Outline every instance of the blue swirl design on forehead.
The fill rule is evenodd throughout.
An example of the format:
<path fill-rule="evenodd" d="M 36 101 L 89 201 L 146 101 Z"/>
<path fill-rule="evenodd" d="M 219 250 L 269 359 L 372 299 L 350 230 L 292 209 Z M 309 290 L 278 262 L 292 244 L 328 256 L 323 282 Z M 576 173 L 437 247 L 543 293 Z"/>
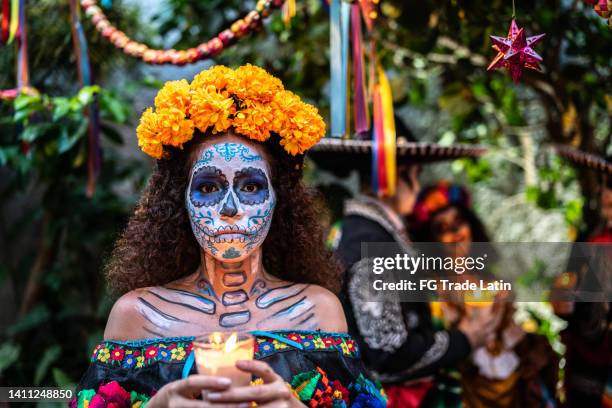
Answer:
<path fill-rule="evenodd" d="M 208 149 L 203 152 L 202 153 L 201 157 L 195 162 L 194 167 L 199 167 L 199 166 L 208 164 L 212 160 L 213 156 L 214 155 L 212 150 Z"/>
<path fill-rule="evenodd" d="M 243 161 L 250 162 L 262 160 L 261 156 L 255 153 L 252 153 L 250 149 L 246 146 L 242 144 L 238 143 L 231 143 L 223 143 L 215 144 L 214 147 L 215 151 L 226 161 L 230 161 L 238 155 Z"/>

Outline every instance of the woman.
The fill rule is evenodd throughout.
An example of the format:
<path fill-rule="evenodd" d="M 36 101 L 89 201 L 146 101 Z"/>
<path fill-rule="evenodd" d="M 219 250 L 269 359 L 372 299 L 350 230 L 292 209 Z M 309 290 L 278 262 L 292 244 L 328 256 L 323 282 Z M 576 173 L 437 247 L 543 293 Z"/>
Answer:
<path fill-rule="evenodd" d="M 474 349 L 468 359 L 458 365 L 458 371 L 449 370 L 439 377 L 436 385 L 439 391 L 430 395 L 432 399 L 442 400 L 444 406 L 463 406 L 471 408 L 500 407 L 519 407 L 554 406 L 554 394 L 557 378 L 558 359 L 545 337 L 524 332 L 513 320 L 514 307 L 511 301 L 500 301 L 497 305 L 502 307 L 501 323 L 486 345 Z M 461 186 L 443 181 L 426 188 L 421 192 L 414 211 L 415 238 L 420 242 L 441 244 L 433 251 L 447 257 L 455 258 L 487 256 L 486 266 L 492 265 L 499 257 L 490 242 L 483 224 L 471 208 L 471 201 L 468 192 Z M 447 302 L 432 302 L 432 312 L 439 326 L 453 328 L 463 319 L 474 317 L 495 306 L 494 302 L 473 301 L 472 297 L 479 293 L 455 293 L 448 294 Z M 457 274 L 456 280 L 494 280 L 488 268 L 483 271 L 467 270 Z"/>
<path fill-rule="evenodd" d="M 94 405 L 94 399 L 110 401 L 121 394 L 130 407 L 144 401 L 148 407 L 249 406 L 254 402 L 263 407 L 335 406 L 384 406 L 385 402 L 377 387 L 365 378 L 354 341 L 347 335 L 343 309 L 332 291 L 337 291 L 339 270 L 324 249 L 313 196 L 300 182 L 303 153 L 322 137 L 326 128 L 316 109 L 284 89 L 281 82 L 256 66 L 246 65 L 235 70 L 219 66 L 200 72 L 190 84 L 183 80 L 166 83 L 155 99 L 156 110 L 144 111 L 137 133 L 141 150 L 159 160 L 155 171 L 127 227 L 117 243 L 107 270 L 109 286 L 122 295 L 110 313 L 103 341 L 93 352 L 92 363 L 80 382 L 77 406 Z M 229 379 L 195 374 L 191 349 L 194 336 L 211 331 L 250 331 L 256 336 L 255 361 L 238 362 L 238 368 L 252 374 L 255 380 L 251 387 L 232 386 Z M 207 390 L 207 401 L 194 400 Z"/>

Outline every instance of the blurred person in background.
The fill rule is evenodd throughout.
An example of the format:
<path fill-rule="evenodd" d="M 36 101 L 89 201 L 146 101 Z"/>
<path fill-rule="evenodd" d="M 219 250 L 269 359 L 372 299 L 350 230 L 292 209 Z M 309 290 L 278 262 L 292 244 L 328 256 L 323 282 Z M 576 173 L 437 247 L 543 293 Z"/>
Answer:
<path fill-rule="evenodd" d="M 334 232 L 336 254 L 345 268 L 344 287 L 341 296 L 350 332 L 360 345 L 364 361 L 372 376 L 382 382 L 388 397 L 390 407 L 420 407 L 434 384 L 433 378 L 441 368 L 454 366 L 468 356 L 472 350 L 484 345 L 488 336 L 492 335 L 501 317 L 498 313 L 484 313 L 476 318 L 467 317 L 461 320 L 456 327 L 448 330 L 434 328 L 428 302 L 379 301 L 370 298 L 368 291 L 369 274 L 368 259 L 362 258 L 361 243 L 395 243 L 404 253 L 415 255 L 404 220 L 413 210 L 420 189 L 419 176 L 422 164 L 464 157 L 477 157 L 483 150 L 463 145 L 445 146 L 426 143 L 416 143 L 403 123 L 396 118 L 397 183 L 395 196 L 382 198 L 371 188 L 372 160 L 372 143 L 368 140 L 325 139 L 308 154 L 320 168 L 333 172 L 337 177 L 346 177 L 353 171 L 359 172 L 360 194 L 345 202 L 343 216 Z"/>
<path fill-rule="evenodd" d="M 599 201 L 598 205 L 600 217 L 597 225 L 579 237 L 570 257 L 566 270 L 555 279 L 550 297 L 556 314 L 568 322 L 568 326 L 562 333 L 562 340 L 566 347 L 566 360 L 564 381 L 565 403 L 567 407 L 612 407 L 612 343 L 611 326 L 612 318 L 610 298 L 612 291 L 612 192 L 612 155 L 605 158 L 576 149 L 557 147 L 559 153 L 574 164 L 596 172 L 599 182 Z M 603 293 L 605 297 L 602 302 L 591 299 L 580 299 L 582 290 L 588 291 L 589 287 L 595 289 L 596 293 Z"/>
<path fill-rule="evenodd" d="M 456 366 L 445 370 L 437 377 L 435 386 L 436 392 L 431 392 L 426 406 L 482 408 L 493 407 L 554 407 L 558 367 L 558 359 L 546 337 L 524 331 L 513 319 L 515 308 L 508 293 L 499 292 L 497 298 L 503 297 L 499 303 L 502 316 L 501 323 L 485 344 L 473 350 L 468 359 L 460 362 Z M 449 278 L 458 281 L 493 281 L 495 277 L 492 272 L 499 257 L 482 222 L 472 208 L 470 195 L 463 186 L 442 181 L 424 188 L 420 194 L 410 221 L 411 228 L 417 249 L 420 241 L 425 245 L 424 252 L 433 251 L 441 256 L 454 258 L 486 256 L 485 268 L 482 272 L 472 267 Z M 477 315 L 494 306 L 492 294 L 453 291 L 439 301 L 431 303 L 432 315 L 436 326 L 440 328 L 456 328 L 465 316 Z M 431 249 L 431 243 L 440 243 L 439 247 Z"/>

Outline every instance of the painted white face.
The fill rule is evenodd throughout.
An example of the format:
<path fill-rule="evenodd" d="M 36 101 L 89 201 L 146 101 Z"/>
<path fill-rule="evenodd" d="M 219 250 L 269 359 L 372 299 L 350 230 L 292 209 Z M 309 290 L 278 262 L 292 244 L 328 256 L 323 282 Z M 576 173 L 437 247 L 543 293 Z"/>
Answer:
<path fill-rule="evenodd" d="M 186 190 L 186 205 L 194 235 L 205 252 L 221 261 L 240 261 L 263 243 L 269 230 L 276 201 L 275 191 L 272 187 L 268 163 L 257 151 L 245 144 L 238 142 L 219 142 L 203 149 L 191 169 L 189 184 Z"/>

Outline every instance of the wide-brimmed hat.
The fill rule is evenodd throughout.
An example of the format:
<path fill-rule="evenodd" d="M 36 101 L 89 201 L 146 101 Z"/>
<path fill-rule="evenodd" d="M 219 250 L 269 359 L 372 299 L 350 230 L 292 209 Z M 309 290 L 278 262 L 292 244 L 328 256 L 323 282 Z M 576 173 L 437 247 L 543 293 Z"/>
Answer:
<path fill-rule="evenodd" d="M 554 145 L 555 148 L 558 154 L 563 157 L 579 166 L 585 167 L 607 175 L 612 175 L 612 161 L 606 160 L 605 158 L 594 153 L 591 153 L 565 145 Z"/>
<path fill-rule="evenodd" d="M 327 137 L 322 139 L 307 153 L 307 157 L 311 158 L 317 166 L 329 171 L 347 173 L 355 169 L 366 169 L 371 165 L 373 144 L 372 140 L 344 139 Z M 483 146 L 463 144 L 444 145 L 433 143 L 409 141 L 402 137 L 398 137 L 396 143 L 396 159 L 398 164 L 421 164 L 447 161 L 462 158 L 477 158 L 486 153 L 487 149 Z"/>

